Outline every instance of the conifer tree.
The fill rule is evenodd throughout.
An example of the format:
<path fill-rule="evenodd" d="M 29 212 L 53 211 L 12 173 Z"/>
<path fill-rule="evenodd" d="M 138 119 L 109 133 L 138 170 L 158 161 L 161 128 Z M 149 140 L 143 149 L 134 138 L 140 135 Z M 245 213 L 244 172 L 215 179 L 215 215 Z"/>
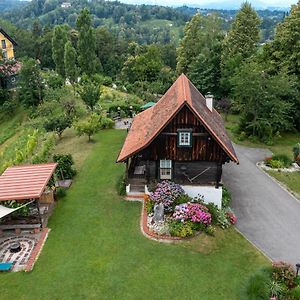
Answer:
<path fill-rule="evenodd" d="M 53 58 L 56 68 L 57 73 L 64 77 L 65 77 L 64 58 L 65 45 L 68 39 L 67 35 L 67 31 L 65 27 L 60 25 L 56 26 L 55 26 L 53 35 L 52 40 L 52 54 Z"/>
<path fill-rule="evenodd" d="M 75 49 L 70 41 L 68 41 L 65 45 L 64 58 L 65 72 L 66 76 L 69 80 L 72 85 L 77 81 L 78 74 L 77 61 L 77 54 Z"/>
<path fill-rule="evenodd" d="M 259 30 L 260 20 L 255 10 L 251 6 L 248 2 L 242 4 L 240 11 L 237 14 L 235 19 L 228 33 L 223 42 L 222 49 L 221 68 L 222 74 L 222 78 L 221 82 L 224 94 L 227 95 L 231 92 L 231 85 L 230 80 L 238 70 L 239 67 L 242 63 L 244 61 L 256 52 L 257 48 L 257 44 L 259 40 L 259 36 L 260 28 Z"/>
<path fill-rule="evenodd" d="M 84 8 L 81 12 L 77 19 L 76 23 L 79 35 L 78 36 L 78 60 L 81 71 L 81 73 L 85 73 L 88 75 L 92 75 L 96 70 L 97 63 L 99 64 L 96 59 L 95 48 L 95 38 L 91 24 L 92 22 L 90 14 L 87 8 Z"/>

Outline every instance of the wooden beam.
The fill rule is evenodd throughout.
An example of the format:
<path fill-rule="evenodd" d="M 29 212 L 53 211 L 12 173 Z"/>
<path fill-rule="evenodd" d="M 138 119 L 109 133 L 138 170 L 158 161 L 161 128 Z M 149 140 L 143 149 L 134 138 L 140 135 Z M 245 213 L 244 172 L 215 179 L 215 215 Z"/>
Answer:
<path fill-rule="evenodd" d="M 192 137 L 193 136 L 208 137 L 210 135 L 207 133 L 192 133 Z M 177 133 L 169 132 L 162 132 L 161 135 L 168 136 L 177 136 Z"/>

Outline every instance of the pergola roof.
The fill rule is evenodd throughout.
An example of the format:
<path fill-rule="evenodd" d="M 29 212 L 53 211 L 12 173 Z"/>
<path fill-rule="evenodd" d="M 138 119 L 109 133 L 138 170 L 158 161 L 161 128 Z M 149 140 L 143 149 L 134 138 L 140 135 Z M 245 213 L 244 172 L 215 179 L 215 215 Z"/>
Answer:
<path fill-rule="evenodd" d="M 55 163 L 50 163 L 46 164 L 41 164 L 21 166 L 8 167 L 0 177 L 0 201 L 11 200 L 18 200 L 35 199 L 40 198 L 45 188 L 51 177 L 55 171 L 57 164 Z"/>

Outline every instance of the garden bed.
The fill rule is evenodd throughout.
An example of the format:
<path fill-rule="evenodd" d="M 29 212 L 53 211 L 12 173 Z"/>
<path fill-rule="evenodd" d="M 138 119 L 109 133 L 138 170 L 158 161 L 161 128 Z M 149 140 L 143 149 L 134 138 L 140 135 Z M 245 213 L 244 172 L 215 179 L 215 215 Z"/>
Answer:
<path fill-rule="evenodd" d="M 143 231 L 156 239 L 164 239 L 177 240 L 194 236 L 201 232 L 205 232 L 209 235 L 214 235 L 215 229 L 215 225 L 225 229 L 236 223 L 236 217 L 229 207 L 230 196 L 226 189 L 224 191 L 222 208 L 220 209 L 212 203 L 208 204 L 204 202 L 204 198 L 200 196 L 193 198 L 189 197 L 179 185 L 169 181 L 163 181 L 158 183 L 154 190 L 150 195 L 145 197 L 143 212 Z"/>

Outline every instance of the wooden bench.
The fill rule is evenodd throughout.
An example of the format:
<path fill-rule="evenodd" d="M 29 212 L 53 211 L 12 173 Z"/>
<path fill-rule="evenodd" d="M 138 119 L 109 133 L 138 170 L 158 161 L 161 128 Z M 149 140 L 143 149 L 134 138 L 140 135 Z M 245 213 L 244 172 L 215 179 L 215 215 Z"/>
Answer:
<path fill-rule="evenodd" d="M 4 229 L 5 230 L 15 230 L 16 235 L 17 234 L 20 234 L 22 229 L 26 230 L 27 229 L 33 229 L 34 233 L 38 233 L 41 227 L 41 225 L 39 224 L 17 224 L 13 225 L 0 225 L 0 236 Z"/>

